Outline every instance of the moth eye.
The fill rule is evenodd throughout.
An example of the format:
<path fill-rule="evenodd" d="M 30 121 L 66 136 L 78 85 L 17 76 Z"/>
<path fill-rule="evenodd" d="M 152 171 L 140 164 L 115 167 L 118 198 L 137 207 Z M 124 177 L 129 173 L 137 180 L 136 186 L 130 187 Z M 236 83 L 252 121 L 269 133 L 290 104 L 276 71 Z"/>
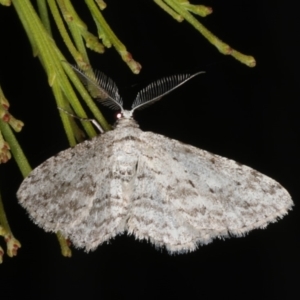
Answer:
<path fill-rule="evenodd" d="M 122 113 L 118 113 L 116 116 L 117 120 L 118 119 L 122 118 Z"/>

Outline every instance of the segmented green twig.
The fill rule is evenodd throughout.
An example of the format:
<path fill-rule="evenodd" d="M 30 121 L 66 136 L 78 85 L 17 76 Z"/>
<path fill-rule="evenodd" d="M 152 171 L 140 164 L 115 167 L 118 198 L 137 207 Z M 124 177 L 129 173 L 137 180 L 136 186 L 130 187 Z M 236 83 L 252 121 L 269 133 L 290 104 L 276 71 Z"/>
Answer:
<path fill-rule="evenodd" d="M 198 21 L 192 14 L 196 14 L 202 17 L 204 17 L 212 13 L 212 8 L 201 5 L 195 5 L 191 4 L 186 0 L 153 0 L 158 5 L 165 11 L 169 14 L 176 20 L 180 22 L 184 19 L 188 22 L 197 30 L 212 44 L 223 54 L 230 55 L 242 63 L 250 67 L 254 67 L 256 64 L 254 57 L 244 54 L 232 48 L 232 47 L 225 43 L 217 37 Z"/>
<path fill-rule="evenodd" d="M 0 193 L 0 236 L 3 236 L 6 243 L 7 249 L 7 254 L 10 258 L 17 255 L 17 251 L 21 246 L 20 242 L 14 237 L 9 225 L 4 209 L 4 208 L 1 195 Z M 2 263 L 4 252 L 2 248 L 0 246 L 0 263 Z"/>

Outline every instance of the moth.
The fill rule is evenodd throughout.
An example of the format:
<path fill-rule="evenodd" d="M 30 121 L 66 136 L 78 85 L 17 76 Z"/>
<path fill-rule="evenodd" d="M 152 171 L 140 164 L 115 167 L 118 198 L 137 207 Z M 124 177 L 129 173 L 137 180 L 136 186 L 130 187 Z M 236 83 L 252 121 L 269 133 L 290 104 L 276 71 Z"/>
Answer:
<path fill-rule="evenodd" d="M 77 74 L 86 85 L 91 95 L 110 108 L 120 110 L 121 114 L 114 129 L 61 152 L 50 158 L 33 170 L 22 183 L 17 193 L 19 203 L 26 209 L 34 223 L 41 227 L 46 231 L 55 232 L 59 231 L 73 242 L 76 247 L 90 251 L 119 234 L 126 232 L 133 235 L 138 239 L 146 239 L 158 247 L 163 247 L 170 253 L 182 253 L 195 250 L 197 246 L 210 243 L 213 239 L 234 236 L 242 236 L 249 231 L 256 228 L 262 228 L 282 217 L 292 208 L 293 202 L 288 192 L 276 181 L 245 165 L 158 134 L 142 131 L 133 118 L 133 112 L 154 103 L 196 75 L 179 75 L 167 77 L 150 84 L 138 93 L 130 111 L 123 109 L 123 103 L 115 83 L 101 72 L 96 76 L 88 76 L 77 68 L 73 67 Z"/>

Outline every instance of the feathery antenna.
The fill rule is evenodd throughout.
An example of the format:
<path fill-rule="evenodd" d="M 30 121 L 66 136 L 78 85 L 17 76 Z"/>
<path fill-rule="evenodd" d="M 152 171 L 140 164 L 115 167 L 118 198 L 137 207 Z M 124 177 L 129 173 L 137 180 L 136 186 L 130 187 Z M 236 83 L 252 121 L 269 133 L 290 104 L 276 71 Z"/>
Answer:
<path fill-rule="evenodd" d="M 119 110 L 123 111 L 123 102 L 119 94 L 117 86 L 112 79 L 107 76 L 103 73 L 99 71 L 93 72 L 91 69 L 90 73 L 85 73 L 77 67 L 69 64 L 71 66 L 85 86 L 93 98 L 94 98 L 104 105 L 109 107 L 115 110 L 121 109 Z"/>
<path fill-rule="evenodd" d="M 194 77 L 205 72 L 202 71 L 192 75 L 188 74 L 183 74 L 175 75 L 163 78 L 156 81 L 150 84 L 143 89 L 138 93 L 136 98 L 132 105 L 131 115 L 135 109 L 142 109 L 150 105 L 159 100 L 164 96 L 168 94 Z"/>

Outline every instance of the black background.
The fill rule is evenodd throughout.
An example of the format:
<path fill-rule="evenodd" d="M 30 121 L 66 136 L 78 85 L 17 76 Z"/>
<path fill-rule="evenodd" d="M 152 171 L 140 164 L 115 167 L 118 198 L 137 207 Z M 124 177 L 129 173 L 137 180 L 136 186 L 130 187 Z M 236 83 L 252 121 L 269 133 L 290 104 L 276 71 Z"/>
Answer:
<path fill-rule="evenodd" d="M 118 85 L 128 108 L 139 89 L 154 80 L 168 75 L 205 70 L 206 74 L 195 78 L 185 85 L 156 104 L 135 114 L 142 130 L 149 130 L 233 159 L 250 166 L 280 182 L 291 194 L 296 205 L 292 212 L 277 223 L 269 225 L 266 230 L 255 230 L 243 238 L 232 238 L 224 241 L 218 240 L 189 254 L 171 256 L 164 250 L 157 251 L 150 243 L 136 241 L 132 236 L 122 235 L 89 254 L 73 249 L 73 258 L 62 258 L 55 235 L 46 233 L 31 222 L 23 209 L 18 205 L 15 193 L 23 178 L 13 160 L 0 167 L 0 188 L 6 210 L 14 235 L 23 243 L 16 258 L 5 257 L 0 269 L 0 298 L 6 299 L 15 294 L 30 299 L 58 299 L 76 297 L 92 297 L 98 299 L 217 299 L 299 299 L 300 246 L 299 209 L 299 111 L 299 34 L 296 9 L 282 1 L 232 1 L 193 1 L 212 6 L 215 13 L 200 21 L 214 33 L 237 50 L 254 56 L 258 62 L 256 68 L 248 68 L 230 57 L 222 55 L 186 22 L 179 24 L 166 14 L 151 0 L 107 1 L 108 7 L 103 13 L 109 24 L 134 57 L 144 67 L 139 75 L 133 75 L 114 49 L 108 49 L 104 55 L 91 54 L 93 67 L 110 76 Z M 36 166 L 59 151 L 68 147 L 50 87 L 38 59 L 34 58 L 27 38 L 13 7 L 7 8 L 0 5 L 0 83 L 11 105 L 10 112 L 25 123 L 25 127 L 17 136 L 32 166 Z M 89 24 L 90 31 L 96 33 L 83 2 L 75 1 L 82 18 Z M 104 110 L 108 120 L 113 123 L 114 112 Z M 69 60 L 73 63 L 62 42 L 58 42 Z M 5 247 L 4 240 L 0 239 L 1 247 Z"/>

